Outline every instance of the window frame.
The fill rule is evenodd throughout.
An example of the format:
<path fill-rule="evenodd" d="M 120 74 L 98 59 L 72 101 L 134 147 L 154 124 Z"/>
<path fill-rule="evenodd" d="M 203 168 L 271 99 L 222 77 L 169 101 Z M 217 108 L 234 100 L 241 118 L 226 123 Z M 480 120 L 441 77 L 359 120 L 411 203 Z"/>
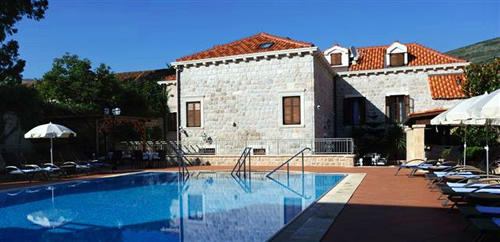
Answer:
<path fill-rule="evenodd" d="M 362 96 L 357 96 L 355 97 L 345 97 L 343 101 L 343 122 L 344 126 L 361 126 L 366 124 L 366 97 Z M 356 101 L 360 102 L 359 103 L 359 122 L 358 124 L 354 124 L 353 120 L 354 116 L 353 103 Z"/>
<path fill-rule="evenodd" d="M 201 102 L 199 101 L 190 101 L 186 102 L 186 127 L 201 127 Z M 191 112 L 195 113 L 192 115 L 194 116 L 193 125 L 190 125 L 190 112 Z M 189 108 L 190 105 L 193 105 L 193 109 L 191 111 Z M 199 110 L 196 109 L 196 104 L 200 105 L 199 106 Z M 197 110 L 198 112 L 198 113 L 196 112 Z"/>
<path fill-rule="evenodd" d="M 305 90 L 295 91 L 283 91 L 278 93 L 278 105 L 279 111 L 276 113 L 278 113 L 276 117 L 279 124 L 278 124 L 280 128 L 301 128 L 305 127 L 305 102 L 304 93 L 307 91 L 304 89 Z M 284 107 L 283 98 L 286 97 L 293 97 L 295 96 L 299 96 L 300 98 L 300 124 L 284 124 Z"/>
<path fill-rule="evenodd" d="M 338 53 L 331 53 L 330 56 L 330 64 L 333 66 L 341 66 L 342 64 L 342 59 L 343 55 L 344 54 L 336 52 Z M 337 58 L 338 58 L 339 62 L 334 62 L 334 57 Z"/>
<path fill-rule="evenodd" d="M 403 95 L 394 95 L 386 96 L 385 106 L 386 124 L 402 124 L 409 114 L 411 110 L 411 100 L 409 95 L 405 94 Z"/>
<path fill-rule="evenodd" d="M 400 67 L 405 66 L 405 53 L 390 53 L 389 55 L 390 61 L 389 59 L 390 67 Z M 399 60 L 400 58 L 401 63 L 402 64 L 398 65 L 393 64 L 393 56 L 399 56 L 398 59 Z"/>
<path fill-rule="evenodd" d="M 302 119 L 301 115 L 302 111 L 301 104 L 301 97 L 299 96 L 286 96 L 282 97 L 282 121 L 283 125 L 299 125 L 302 123 Z M 289 111 L 291 112 L 290 115 L 290 122 L 287 122 L 286 118 L 287 114 L 287 111 L 286 100 L 290 100 L 291 104 Z M 296 112 L 297 104 L 298 106 L 298 115 Z M 294 119 L 298 116 L 298 122 Z"/>
<path fill-rule="evenodd" d="M 204 109 L 204 96 L 190 96 L 186 97 L 182 97 L 181 101 L 181 105 L 178 106 L 181 107 L 181 112 L 180 114 L 181 118 L 181 122 L 180 126 L 183 127 L 187 128 L 194 129 L 204 128 L 204 114 L 205 116 Z M 200 102 L 200 125 L 199 127 L 195 126 L 187 126 L 188 122 L 187 121 L 188 112 L 187 107 L 187 103 L 191 103 L 189 102 Z"/>

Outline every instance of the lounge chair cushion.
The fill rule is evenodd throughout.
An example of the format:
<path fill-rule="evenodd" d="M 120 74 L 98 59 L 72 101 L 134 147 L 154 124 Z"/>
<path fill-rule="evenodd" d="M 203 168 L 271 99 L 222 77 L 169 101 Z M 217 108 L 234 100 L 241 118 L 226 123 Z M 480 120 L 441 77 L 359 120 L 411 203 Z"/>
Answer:
<path fill-rule="evenodd" d="M 492 220 L 496 225 L 500 227 L 500 218 L 492 218 Z"/>
<path fill-rule="evenodd" d="M 476 205 L 476 209 L 481 213 L 488 214 L 500 214 L 500 207 L 492 207 L 486 206 Z"/>
<path fill-rule="evenodd" d="M 499 188 L 495 188 L 487 189 L 489 188 L 481 189 L 473 188 L 469 188 L 453 187 L 452 189 L 454 192 L 461 193 L 482 192 L 485 193 L 489 193 L 500 194 L 500 190 Z"/>
<path fill-rule="evenodd" d="M 450 187 L 464 187 L 468 185 L 468 187 L 474 188 L 488 186 L 491 184 L 475 184 L 461 183 L 457 183 L 447 182 L 446 185 Z"/>
<path fill-rule="evenodd" d="M 460 176 L 469 177 L 469 175 L 471 176 L 475 176 L 471 173 L 473 172 L 434 172 L 434 175 L 435 173 L 437 177 L 452 176 Z"/>

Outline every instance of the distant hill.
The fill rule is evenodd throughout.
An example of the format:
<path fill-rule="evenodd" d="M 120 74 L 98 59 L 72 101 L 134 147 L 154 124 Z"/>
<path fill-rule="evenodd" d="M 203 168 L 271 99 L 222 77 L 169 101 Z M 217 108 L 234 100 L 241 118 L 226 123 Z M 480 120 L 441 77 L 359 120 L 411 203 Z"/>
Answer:
<path fill-rule="evenodd" d="M 478 64 L 482 64 L 492 62 L 496 57 L 500 58 L 500 37 L 480 42 L 470 45 L 446 52 L 446 54 L 459 58 L 463 59 L 467 59 L 469 61 Z"/>

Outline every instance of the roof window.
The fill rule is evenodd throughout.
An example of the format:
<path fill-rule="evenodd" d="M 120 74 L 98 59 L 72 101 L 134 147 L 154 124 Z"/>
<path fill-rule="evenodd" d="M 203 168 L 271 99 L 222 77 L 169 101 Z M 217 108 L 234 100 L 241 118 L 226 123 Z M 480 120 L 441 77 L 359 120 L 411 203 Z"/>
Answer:
<path fill-rule="evenodd" d="M 257 48 L 260 49 L 267 49 L 274 45 L 274 42 L 266 42 L 262 44 Z"/>

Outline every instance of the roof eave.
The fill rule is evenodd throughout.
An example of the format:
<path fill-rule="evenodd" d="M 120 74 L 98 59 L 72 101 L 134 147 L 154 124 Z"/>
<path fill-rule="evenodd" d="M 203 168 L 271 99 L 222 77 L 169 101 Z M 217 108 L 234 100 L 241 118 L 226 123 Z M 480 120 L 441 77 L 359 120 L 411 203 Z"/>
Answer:
<path fill-rule="evenodd" d="M 236 62 L 237 61 L 242 60 L 244 61 L 253 60 L 257 58 L 263 58 L 284 56 L 288 56 L 294 54 L 302 54 L 306 53 L 311 55 L 319 49 L 315 46 L 310 47 L 283 50 L 264 52 L 253 53 L 249 54 L 237 55 L 221 57 L 202 59 L 172 62 L 171 65 L 175 67 L 180 66 L 185 66 L 204 65 L 220 63 Z"/>

